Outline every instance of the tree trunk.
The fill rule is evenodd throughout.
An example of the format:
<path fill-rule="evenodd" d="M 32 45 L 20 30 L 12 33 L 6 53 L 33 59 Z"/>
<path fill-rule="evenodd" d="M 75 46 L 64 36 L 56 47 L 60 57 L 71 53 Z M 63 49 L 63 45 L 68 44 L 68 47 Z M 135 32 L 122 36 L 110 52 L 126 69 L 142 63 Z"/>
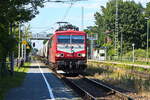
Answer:
<path fill-rule="evenodd" d="M 1 59 L 0 72 L 2 77 L 6 75 L 7 73 L 6 58 L 6 56 L 5 56 Z"/>
<path fill-rule="evenodd" d="M 13 76 L 14 70 L 14 52 L 11 52 L 10 55 L 10 75 Z"/>

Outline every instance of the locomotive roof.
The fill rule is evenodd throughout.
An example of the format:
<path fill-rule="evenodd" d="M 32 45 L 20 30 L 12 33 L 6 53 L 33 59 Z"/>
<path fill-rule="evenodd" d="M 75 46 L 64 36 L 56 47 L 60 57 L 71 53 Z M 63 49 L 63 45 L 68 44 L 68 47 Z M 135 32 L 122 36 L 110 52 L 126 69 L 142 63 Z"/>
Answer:
<path fill-rule="evenodd" d="M 80 33 L 78 34 L 84 33 L 86 32 L 80 31 L 68 30 L 66 31 L 58 31 L 54 32 L 57 34 L 64 33 L 71 33 L 75 34 Z"/>

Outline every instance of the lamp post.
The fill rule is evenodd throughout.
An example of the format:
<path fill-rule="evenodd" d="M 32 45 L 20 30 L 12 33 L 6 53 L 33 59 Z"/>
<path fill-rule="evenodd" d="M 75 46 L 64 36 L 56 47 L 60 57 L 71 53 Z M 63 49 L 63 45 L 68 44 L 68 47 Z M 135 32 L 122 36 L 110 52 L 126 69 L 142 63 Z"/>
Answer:
<path fill-rule="evenodd" d="M 133 50 L 133 57 L 132 61 L 134 62 L 135 61 L 134 58 L 134 48 L 135 44 L 134 43 L 132 44 Z"/>
<path fill-rule="evenodd" d="M 84 29 L 84 7 L 80 8 L 82 9 L 82 15 L 81 22 L 82 32 Z"/>
<path fill-rule="evenodd" d="M 146 61 L 148 62 L 149 55 L 148 50 L 149 52 L 149 21 L 150 17 L 146 18 L 148 17 L 144 18 L 147 20 L 147 42 L 146 55 Z"/>
<path fill-rule="evenodd" d="M 93 33 L 91 33 L 91 56 L 90 54 L 91 58 L 92 60 L 93 58 L 93 48 L 94 40 Z"/>
<path fill-rule="evenodd" d="M 122 61 L 123 49 L 123 35 L 121 31 L 121 46 L 120 44 L 121 48 L 121 61 Z"/>
<path fill-rule="evenodd" d="M 147 54 L 146 52 L 147 61 L 148 63 L 149 54 L 148 56 L 149 44 L 149 23 L 147 19 Z"/>
<path fill-rule="evenodd" d="M 20 21 L 19 23 L 19 34 L 18 47 L 18 57 L 17 62 L 17 66 L 19 66 L 20 56 L 20 36 L 21 28 L 20 30 L 21 26 L 20 28 Z"/>
<path fill-rule="evenodd" d="M 117 60 L 118 58 L 118 0 L 116 0 L 116 9 L 115 22 L 115 52 L 116 50 Z"/>

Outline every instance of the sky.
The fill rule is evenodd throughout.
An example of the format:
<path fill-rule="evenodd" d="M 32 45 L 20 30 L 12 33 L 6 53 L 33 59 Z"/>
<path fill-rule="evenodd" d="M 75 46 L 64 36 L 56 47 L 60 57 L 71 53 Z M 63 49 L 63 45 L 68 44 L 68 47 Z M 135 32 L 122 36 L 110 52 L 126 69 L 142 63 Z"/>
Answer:
<path fill-rule="evenodd" d="M 56 25 L 56 22 L 62 21 L 66 21 L 71 23 L 72 24 L 78 26 L 82 31 L 82 8 L 84 9 L 83 12 L 84 18 L 83 22 L 84 24 L 84 28 L 88 27 L 86 26 L 90 26 L 94 25 L 94 21 L 95 21 L 94 17 L 94 13 L 99 12 L 101 12 L 100 6 L 105 6 L 106 4 L 109 0 L 82 0 L 84 1 L 80 1 L 73 3 L 72 7 L 71 4 L 67 3 L 56 3 L 50 2 L 43 4 L 46 6 L 43 8 L 39 8 L 39 14 L 33 19 L 29 22 L 29 23 L 31 27 L 31 31 L 33 34 L 38 33 L 43 34 L 47 33 L 51 33 L 54 32 L 54 31 L 58 25 Z M 140 2 L 145 8 L 147 2 L 150 2 L 150 0 L 133 0 L 138 3 Z M 32 42 L 36 42 L 36 48 L 41 48 L 42 46 L 42 41 L 34 41 Z M 67 10 L 69 12 L 66 14 Z M 64 0 L 62 1 L 66 1 L 68 0 Z M 123 0 L 126 1 L 128 0 Z"/>

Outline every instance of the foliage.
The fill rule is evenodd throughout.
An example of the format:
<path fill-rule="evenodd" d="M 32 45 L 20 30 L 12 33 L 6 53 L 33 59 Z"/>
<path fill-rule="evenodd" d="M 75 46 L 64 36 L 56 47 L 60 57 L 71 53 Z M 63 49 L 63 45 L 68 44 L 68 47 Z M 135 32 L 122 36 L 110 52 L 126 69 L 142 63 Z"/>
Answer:
<path fill-rule="evenodd" d="M 49 40 L 44 40 L 43 43 L 44 44 Z"/>
<path fill-rule="evenodd" d="M 137 66 L 133 66 L 126 63 L 125 65 L 124 63 L 118 63 L 118 64 L 113 62 L 108 62 L 108 61 L 107 62 L 95 62 L 95 61 L 89 61 L 88 64 L 90 63 L 91 65 L 99 65 L 99 66 L 97 66 L 97 67 L 101 67 L 104 66 L 104 69 L 106 67 L 107 69 L 116 69 L 116 68 L 120 68 L 123 69 L 123 70 L 126 69 L 126 70 L 134 70 L 134 71 L 145 72 L 145 73 L 149 73 L 150 72 L 150 69 L 147 68 L 143 68 L 143 67 L 137 67 Z M 91 66 L 90 67 L 91 67 Z M 93 67 L 93 66 L 92 66 Z M 96 66 L 95 66 L 96 67 Z M 108 68 L 107 67 L 108 67 Z"/>
<path fill-rule="evenodd" d="M 108 54 L 110 57 L 115 56 L 116 52 L 116 50 L 112 48 L 113 49 L 109 49 Z"/>
<path fill-rule="evenodd" d="M 148 2 L 146 6 L 147 6 L 145 9 L 145 16 L 148 17 L 150 16 L 150 2 L 149 3 Z"/>
<path fill-rule="evenodd" d="M 3 48 L 7 50 L 12 50 L 10 49 L 14 47 L 15 46 L 11 44 L 15 44 L 13 43 L 16 42 L 12 33 L 12 28 L 16 28 L 14 27 L 18 25 L 17 24 L 16 22 L 23 22 L 21 23 L 29 21 L 33 18 L 34 18 L 37 13 L 38 15 L 38 9 L 36 8 L 41 7 L 43 7 L 43 0 L 20 0 L 22 1 L 18 0 L 1 0 L 0 3 L 0 19 L 1 17 L 0 22 L 1 22 L 0 27 L 0 40 L 1 40 L 0 42 Z M 13 42 L 10 42 L 11 41 Z M 5 47 L 6 46 L 8 47 Z"/>
<path fill-rule="evenodd" d="M 15 67 L 15 76 L 17 77 L 12 77 L 8 76 L 4 78 L 0 77 L 0 100 L 3 100 L 4 96 L 9 89 L 17 87 L 21 85 L 26 75 L 27 70 L 28 71 L 30 63 L 25 63 L 25 66 L 19 67 L 21 68 Z"/>
<path fill-rule="evenodd" d="M 84 28 L 84 32 L 86 32 L 88 38 L 92 37 L 96 38 L 98 34 L 97 29 L 96 31 L 96 26 L 91 26 L 87 27 L 85 30 Z M 100 46 L 100 42 L 99 44 L 97 40 L 92 41 L 94 42 L 94 47 L 98 49 Z M 91 40 L 88 39 L 87 42 L 88 47 L 90 47 L 91 43 Z M 91 49 L 92 48 L 87 48 L 89 49 L 88 52 L 89 54 L 91 50 Z M 98 38 L 100 38 L 99 35 Z"/>
<path fill-rule="evenodd" d="M 145 58 L 146 56 L 146 51 L 142 49 L 136 49 L 138 50 L 134 50 L 135 57 L 138 58 Z M 127 58 L 132 58 L 133 52 L 134 51 L 131 51 L 127 53 L 123 56 Z"/>
<path fill-rule="evenodd" d="M 43 4 L 44 0 L 0 0 L 0 32 L 0 62 L 5 62 L 9 52 L 15 51 L 17 46 L 17 38 L 15 33 L 18 33 L 16 29 L 17 26 L 18 28 L 18 22 L 22 23 L 27 22 L 34 18 L 39 12 L 38 11 L 38 7 L 43 7 Z M 4 64 L 2 66 L 3 68 L 5 67 Z M 0 69 L 0 70 L 4 70 L 2 69 Z"/>
<path fill-rule="evenodd" d="M 119 36 L 118 34 L 119 45 L 120 45 L 121 37 L 121 32 L 123 35 L 123 51 L 126 52 L 129 50 L 132 50 L 132 43 L 134 43 L 136 49 L 141 48 L 146 48 L 146 27 L 147 26 L 146 21 L 144 17 L 146 15 L 142 12 L 146 12 L 147 16 L 149 16 L 150 10 L 150 3 L 147 4 L 147 8 L 145 10 L 140 3 L 138 4 L 133 1 L 128 1 L 118 0 L 118 25 L 119 29 L 118 30 Z M 106 7 L 102 6 L 101 7 L 101 11 L 95 13 L 95 18 L 96 30 L 100 37 L 102 37 L 98 40 L 101 46 L 104 44 L 104 45 L 108 43 L 109 44 L 114 45 L 115 41 L 115 29 L 116 5 L 116 0 L 110 0 L 106 5 Z M 108 37 L 112 40 L 109 42 L 104 39 L 107 38 Z M 118 49 L 120 52 L 120 46 L 119 47 L 118 45 Z M 110 49 L 112 49 L 111 47 Z M 109 53 L 109 50 L 108 51 Z"/>

